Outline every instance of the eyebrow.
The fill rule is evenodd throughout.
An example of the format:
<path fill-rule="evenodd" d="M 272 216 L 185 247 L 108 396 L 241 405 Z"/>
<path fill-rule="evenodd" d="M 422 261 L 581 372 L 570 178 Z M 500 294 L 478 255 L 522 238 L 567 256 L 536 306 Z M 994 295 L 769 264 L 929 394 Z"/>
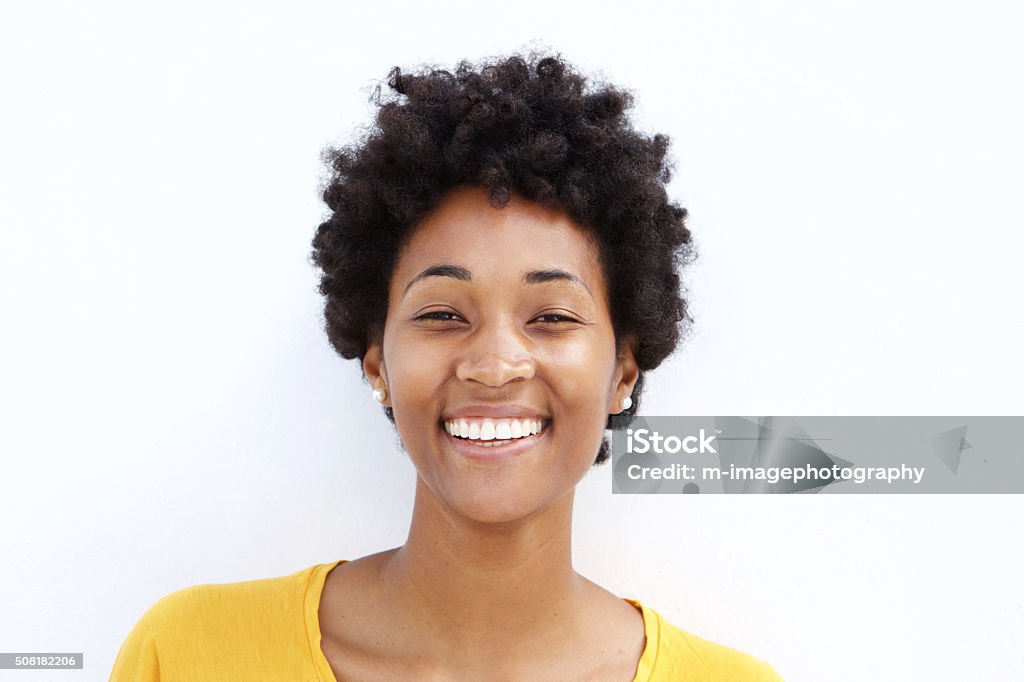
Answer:
<path fill-rule="evenodd" d="M 555 281 L 565 281 L 582 287 L 593 299 L 593 294 L 583 280 L 570 272 L 557 268 L 545 268 L 547 269 L 529 271 L 523 275 L 522 281 L 524 285 L 545 283 Z M 467 282 L 472 281 L 472 272 L 464 267 L 452 264 L 443 263 L 428 267 L 413 278 L 406 286 L 403 295 L 417 282 L 428 277 L 448 277 Z"/>

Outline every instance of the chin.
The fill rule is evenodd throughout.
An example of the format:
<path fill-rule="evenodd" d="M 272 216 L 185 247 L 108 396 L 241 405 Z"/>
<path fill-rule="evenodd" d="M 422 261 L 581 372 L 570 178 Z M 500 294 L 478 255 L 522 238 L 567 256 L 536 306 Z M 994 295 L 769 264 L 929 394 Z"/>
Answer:
<path fill-rule="evenodd" d="M 479 523 L 498 524 L 505 524 L 518 521 L 530 516 L 546 506 L 537 500 L 516 500 L 512 497 L 499 495 L 492 489 L 486 491 L 481 495 L 460 496 L 455 499 L 448 499 L 447 504 L 463 517 Z"/>

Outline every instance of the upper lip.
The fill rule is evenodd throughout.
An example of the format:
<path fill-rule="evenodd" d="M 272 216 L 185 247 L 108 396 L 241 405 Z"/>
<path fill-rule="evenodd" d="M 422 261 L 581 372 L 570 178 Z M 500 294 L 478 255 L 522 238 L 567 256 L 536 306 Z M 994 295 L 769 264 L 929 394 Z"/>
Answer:
<path fill-rule="evenodd" d="M 470 404 L 451 409 L 441 420 L 446 421 L 456 419 L 474 417 L 506 418 L 511 419 L 533 419 L 546 420 L 547 416 L 544 412 L 528 406 L 520 405 L 501 405 Z"/>

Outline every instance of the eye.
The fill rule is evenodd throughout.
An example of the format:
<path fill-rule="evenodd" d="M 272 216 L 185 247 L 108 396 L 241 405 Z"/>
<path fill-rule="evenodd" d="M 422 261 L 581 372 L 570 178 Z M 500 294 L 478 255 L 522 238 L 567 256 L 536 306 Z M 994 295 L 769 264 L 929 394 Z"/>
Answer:
<path fill-rule="evenodd" d="M 431 311 L 418 316 L 413 319 L 420 320 L 432 320 L 448 322 L 456 319 L 461 319 L 460 316 L 453 312 L 449 311 Z"/>
<path fill-rule="evenodd" d="M 579 323 L 579 321 L 573 318 L 567 316 L 556 314 L 544 314 L 534 319 L 538 320 L 542 320 L 546 318 L 550 320 L 547 324 L 557 324 L 566 322 L 573 323 Z"/>

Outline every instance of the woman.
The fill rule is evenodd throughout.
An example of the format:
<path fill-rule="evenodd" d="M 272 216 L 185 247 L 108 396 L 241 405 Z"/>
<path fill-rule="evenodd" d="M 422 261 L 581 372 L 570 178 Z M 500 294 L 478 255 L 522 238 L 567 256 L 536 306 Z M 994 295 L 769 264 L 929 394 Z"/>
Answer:
<path fill-rule="evenodd" d="M 659 680 L 779 680 L 768 664 L 680 630 L 637 601 L 619 598 L 572 570 L 571 529 L 574 488 L 589 469 L 609 456 L 604 430 L 628 426 L 640 402 L 644 372 L 658 366 L 676 347 L 686 312 L 677 269 L 691 256 L 685 210 L 666 199 L 668 138 L 638 134 L 626 117 L 630 94 L 609 86 L 589 91 L 586 80 L 561 58 L 530 56 L 409 75 L 394 68 L 388 81 L 397 98 L 378 97 L 377 126 L 364 141 L 330 153 L 333 175 L 323 195 L 333 214 L 317 229 L 312 257 L 321 270 L 328 338 L 343 357 L 357 360 L 417 471 L 414 511 L 406 544 L 368 557 L 313 566 L 290 576 L 232 584 L 194 586 L 166 596 L 145 614 L 121 649 L 111 680 Z"/>

